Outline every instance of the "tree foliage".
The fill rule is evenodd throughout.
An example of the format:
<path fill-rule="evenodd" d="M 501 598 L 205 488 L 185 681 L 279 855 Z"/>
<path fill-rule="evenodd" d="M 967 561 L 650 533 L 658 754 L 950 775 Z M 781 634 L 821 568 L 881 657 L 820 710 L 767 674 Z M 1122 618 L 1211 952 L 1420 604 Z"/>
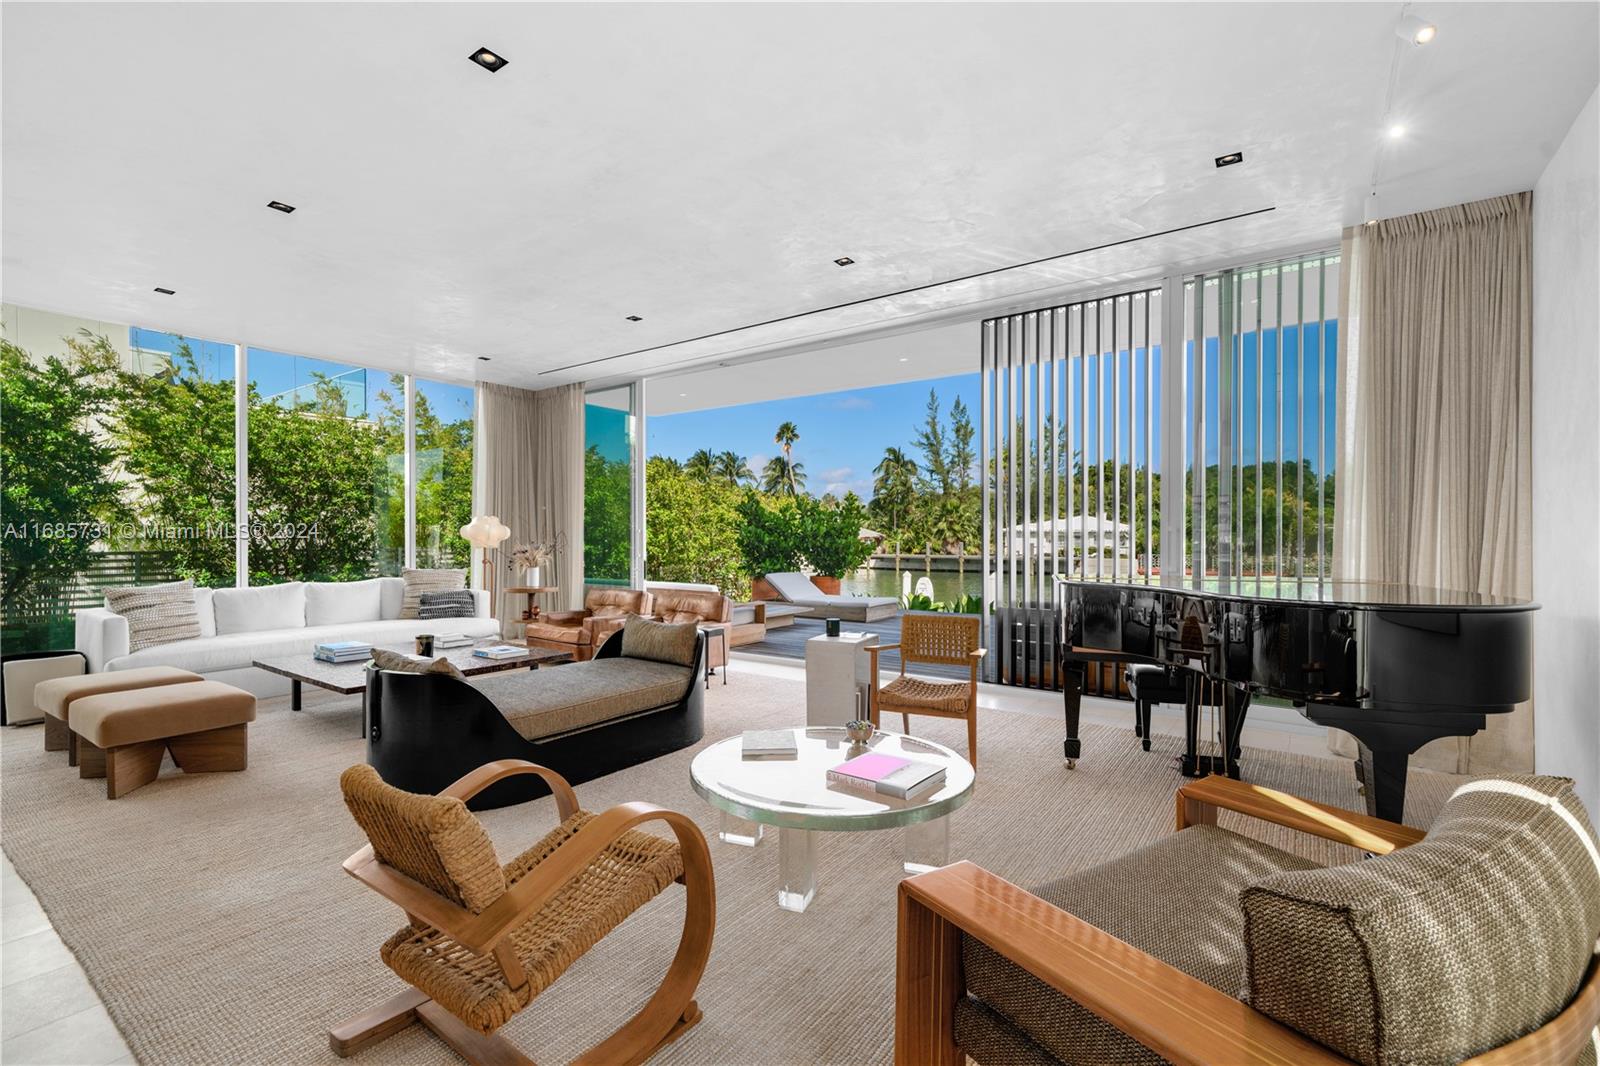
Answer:
<path fill-rule="evenodd" d="M 746 599 L 750 588 L 740 539 L 739 488 L 715 478 L 702 479 L 657 457 L 647 462 L 646 475 L 648 518 L 646 529 L 646 571 L 651 580 L 708 583 L 737 600 Z"/>

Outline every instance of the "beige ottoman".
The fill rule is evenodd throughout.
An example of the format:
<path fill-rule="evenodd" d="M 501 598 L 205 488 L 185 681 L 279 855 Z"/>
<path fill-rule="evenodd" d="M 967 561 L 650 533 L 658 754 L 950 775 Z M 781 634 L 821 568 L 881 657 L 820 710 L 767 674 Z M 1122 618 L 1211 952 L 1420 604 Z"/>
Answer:
<path fill-rule="evenodd" d="M 46 751 L 69 750 L 69 765 L 76 765 L 76 754 L 71 743 L 69 716 L 73 702 L 82 698 L 126 690 L 193 682 L 203 680 L 199 674 L 178 668 L 159 666 L 48 679 L 37 684 L 33 696 L 35 704 L 44 714 L 45 734 L 44 747 Z"/>
<path fill-rule="evenodd" d="M 255 718 L 256 698 L 250 693 L 217 681 L 201 680 L 103 693 L 79 698 L 72 702 L 70 726 L 81 778 L 106 777 L 108 799 L 115 799 L 157 778 L 165 751 L 170 750 L 176 764 L 186 773 L 243 770 L 247 767 L 247 724 Z"/>

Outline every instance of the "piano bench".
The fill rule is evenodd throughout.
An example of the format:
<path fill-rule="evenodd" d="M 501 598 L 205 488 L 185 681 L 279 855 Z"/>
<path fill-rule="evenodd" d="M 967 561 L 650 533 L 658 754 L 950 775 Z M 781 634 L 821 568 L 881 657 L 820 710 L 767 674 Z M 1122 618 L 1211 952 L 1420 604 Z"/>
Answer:
<path fill-rule="evenodd" d="M 1135 705 L 1135 734 L 1142 739 L 1144 751 L 1151 749 L 1151 708 L 1156 704 L 1170 704 L 1187 705 L 1189 669 L 1183 668 L 1169 669 L 1163 666 L 1151 664 L 1128 664 L 1125 670 L 1124 680 L 1129 694 Z M 1208 700 L 1203 686 L 1201 697 L 1201 705 L 1211 705 L 1215 700 Z"/>

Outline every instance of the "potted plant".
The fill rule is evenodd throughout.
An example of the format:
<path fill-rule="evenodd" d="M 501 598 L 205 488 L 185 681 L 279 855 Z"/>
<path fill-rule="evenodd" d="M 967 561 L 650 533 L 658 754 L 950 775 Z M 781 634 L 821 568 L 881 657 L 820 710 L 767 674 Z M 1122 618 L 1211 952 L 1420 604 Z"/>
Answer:
<path fill-rule="evenodd" d="M 853 493 L 847 493 L 843 501 L 831 507 L 809 497 L 801 497 L 795 504 L 800 549 L 806 561 L 815 572 L 810 580 L 823 592 L 831 595 L 840 592 L 840 578 L 862 566 L 873 551 L 872 543 L 860 537 L 867 516 L 865 508 Z"/>
<path fill-rule="evenodd" d="M 782 598 L 764 578 L 765 574 L 797 571 L 801 566 L 797 538 L 796 506 L 794 500 L 785 500 L 772 507 L 767 506 L 755 492 L 747 491 L 736 507 L 740 521 L 738 533 L 739 548 L 752 577 L 752 600 L 777 600 Z"/>
<path fill-rule="evenodd" d="M 538 587 L 543 584 L 542 568 L 552 562 L 561 552 L 563 538 L 559 535 L 551 540 L 516 545 L 510 552 L 507 561 L 507 568 L 514 574 L 520 571 L 523 586 Z"/>

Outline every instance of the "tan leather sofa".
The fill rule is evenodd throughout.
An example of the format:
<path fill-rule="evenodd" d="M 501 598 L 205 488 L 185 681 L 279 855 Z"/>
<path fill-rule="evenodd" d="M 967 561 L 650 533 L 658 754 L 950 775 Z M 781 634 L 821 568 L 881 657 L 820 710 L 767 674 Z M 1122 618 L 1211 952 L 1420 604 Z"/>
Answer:
<path fill-rule="evenodd" d="M 588 661 L 606 638 L 622 627 L 629 613 L 651 617 L 653 598 L 649 592 L 620 588 L 591 586 L 586 588 L 583 609 L 578 611 L 542 613 L 537 622 L 527 623 L 523 630 L 528 647 L 539 647 L 571 652 L 576 661 Z"/>
<path fill-rule="evenodd" d="M 732 622 L 732 601 L 718 592 L 673 588 L 657 588 L 652 592 L 654 617 L 669 623 L 694 623 L 703 629 L 722 629 L 731 640 Z M 709 665 L 713 669 L 726 666 L 729 639 L 709 641 L 708 646 Z"/>

